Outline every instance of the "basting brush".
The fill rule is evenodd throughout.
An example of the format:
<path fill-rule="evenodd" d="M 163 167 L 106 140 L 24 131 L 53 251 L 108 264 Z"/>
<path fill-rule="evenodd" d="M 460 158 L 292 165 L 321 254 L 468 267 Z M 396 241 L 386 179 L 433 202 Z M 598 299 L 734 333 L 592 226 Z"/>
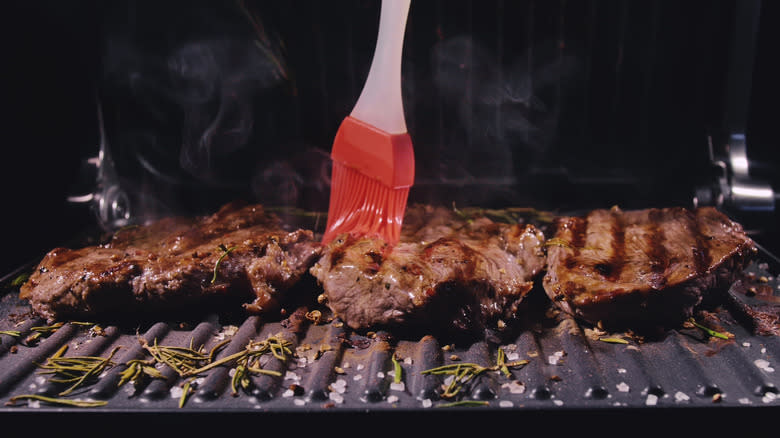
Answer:
<path fill-rule="evenodd" d="M 331 152 L 332 166 L 330 201 L 327 225 L 322 241 L 326 244 L 340 234 L 347 233 L 376 236 L 393 245 L 398 243 L 409 192 L 414 180 L 414 154 L 411 140 L 406 128 L 401 89 L 401 66 L 403 42 L 410 0 L 382 0 L 379 28 L 375 51 L 365 85 L 350 115 L 345 118 L 338 129 Z"/>

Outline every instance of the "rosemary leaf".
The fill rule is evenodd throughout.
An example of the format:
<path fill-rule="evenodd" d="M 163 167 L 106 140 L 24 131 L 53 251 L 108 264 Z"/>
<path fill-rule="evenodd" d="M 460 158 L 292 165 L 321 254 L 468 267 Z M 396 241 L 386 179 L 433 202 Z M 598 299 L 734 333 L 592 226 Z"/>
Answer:
<path fill-rule="evenodd" d="M 184 383 L 182 390 L 182 394 L 179 400 L 178 408 L 182 408 L 186 402 L 190 393 L 191 393 L 191 381 L 189 380 Z"/>
<path fill-rule="evenodd" d="M 228 248 L 224 245 L 220 243 L 219 248 L 223 252 L 216 262 L 214 267 L 213 276 L 211 280 L 211 284 L 215 283 L 217 276 L 217 272 L 220 264 L 225 257 L 232 251 L 237 247 L 235 246 Z"/>
<path fill-rule="evenodd" d="M 468 407 L 485 406 L 489 406 L 489 402 L 487 401 L 465 400 L 460 401 L 452 402 L 438 405 L 436 406 L 441 408 L 450 407 L 462 407 L 460 406 Z"/>
<path fill-rule="evenodd" d="M 18 337 L 21 336 L 21 332 L 12 330 L 2 330 L 1 332 L 0 330 L 0 334 L 6 335 L 14 337 Z"/>
<path fill-rule="evenodd" d="M 715 337 L 726 340 L 730 339 L 729 335 L 727 334 L 716 331 L 702 325 L 698 323 L 692 318 L 688 320 L 695 326 L 700 329 L 704 331 L 710 336 Z"/>
<path fill-rule="evenodd" d="M 395 354 L 394 353 L 391 357 L 392 362 L 394 367 L 394 383 L 398 384 L 402 382 L 402 377 L 403 371 L 402 367 L 397 359 Z"/>
<path fill-rule="evenodd" d="M 14 396 L 8 400 L 10 401 L 5 405 L 13 406 L 18 400 L 36 400 L 48 403 L 76 407 L 99 407 L 107 405 L 108 401 L 90 401 L 70 399 L 49 397 L 40 395 L 28 394 Z"/>
<path fill-rule="evenodd" d="M 628 344 L 630 343 L 626 340 L 621 338 L 607 337 L 602 337 L 598 339 L 603 342 L 609 343 L 620 344 Z"/>

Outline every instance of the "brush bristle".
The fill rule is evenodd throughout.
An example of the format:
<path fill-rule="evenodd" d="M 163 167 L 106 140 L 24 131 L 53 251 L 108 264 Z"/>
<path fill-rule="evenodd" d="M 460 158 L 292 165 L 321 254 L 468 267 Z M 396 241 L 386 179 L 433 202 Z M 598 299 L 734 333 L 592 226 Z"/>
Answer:
<path fill-rule="evenodd" d="M 334 161 L 331 182 L 331 191 L 327 227 L 323 237 L 323 243 L 328 243 L 342 233 L 348 233 L 381 237 L 387 242 L 394 245 L 398 244 L 409 192 L 409 187 L 401 188 L 392 188 L 354 169 L 349 168 Z"/>

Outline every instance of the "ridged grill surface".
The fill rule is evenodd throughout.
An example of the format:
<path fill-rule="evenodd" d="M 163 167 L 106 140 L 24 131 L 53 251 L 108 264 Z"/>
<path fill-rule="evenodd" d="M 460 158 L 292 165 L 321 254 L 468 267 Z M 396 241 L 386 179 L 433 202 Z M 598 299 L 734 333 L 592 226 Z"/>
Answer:
<path fill-rule="evenodd" d="M 717 316 L 733 340 L 711 338 L 698 328 L 672 330 L 660 339 L 641 342 L 628 338 L 628 344 L 606 342 L 593 335 L 593 330 L 559 314 L 517 334 L 513 341 L 496 343 L 484 339 L 466 344 L 445 344 L 429 334 L 410 339 L 396 338 L 390 333 L 352 333 L 336 320 L 322 324 L 310 324 L 296 333 L 278 321 L 266 321 L 254 315 L 233 326 L 214 314 L 191 326 L 162 321 L 140 328 L 105 326 L 102 335 L 91 334 L 88 326 L 69 323 L 32 345 L 24 342 L 33 327 L 46 325 L 40 318 L 20 317 L 30 310 L 14 290 L 2 295 L 0 330 L 19 330 L 20 336 L 0 335 L 0 397 L 5 401 L 22 394 L 56 396 L 64 388 L 40 373 L 39 365 L 66 344 L 70 355 L 106 357 L 115 347 L 120 347 L 113 359 L 116 365 L 103 373 L 98 380 L 66 398 L 107 401 L 106 406 L 94 408 L 64 407 L 44 403 L 20 401 L 13 406 L 1 406 L 4 412 L 42 411 L 205 412 L 294 412 L 453 409 L 440 396 L 446 376 L 426 374 L 422 371 L 453 363 L 474 363 L 484 366 L 495 365 L 499 346 L 506 352 L 509 360 L 528 360 L 526 365 L 510 369 L 511 377 L 497 371 L 484 372 L 463 389 L 459 400 L 486 402 L 468 409 L 534 410 L 642 408 L 735 406 L 744 407 L 780 406 L 780 337 L 755 334 L 725 307 Z M 274 334 L 289 341 L 296 356 L 284 362 L 270 356 L 263 366 L 282 375 L 255 375 L 250 386 L 233 395 L 231 364 L 211 369 L 190 382 L 194 390 L 180 408 L 180 396 L 185 380 L 168 367 L 160 368 L 166 379 L 153 379 L 138 387 L 129 383 L 119 388 L 120 375 L 129 360 L 149 358 L 138 339 L 161 345 L 186 347 L 203 345 L 205 351 L 229 338 L 215 359 L 241 351 L 250 340 L 262 340 Z M 777 280 L 752 265 L 763 285 L 777 291 Z M 393 354 L 402 368 L 401 385 L 395 382 Z"/>

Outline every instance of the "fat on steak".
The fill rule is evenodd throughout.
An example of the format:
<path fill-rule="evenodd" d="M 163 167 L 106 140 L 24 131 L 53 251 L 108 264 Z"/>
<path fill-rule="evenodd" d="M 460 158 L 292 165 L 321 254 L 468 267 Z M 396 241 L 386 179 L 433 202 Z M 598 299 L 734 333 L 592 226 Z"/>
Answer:
<path fill-rule="evenodd" d="M 320 253 L 322 247 L 309 230 L 299 229 L 290 232 L 283 229 L 279 219 L 261 206 L 236 202 L 225 205 L 212 215 L 192 218 L 176 217 L 162 219 L 148 225 L 120 229 L 107 244 L 76 249 L 55 248 L 46 255 L 20 290 L 20 298 L 28 299 L 36 313 L 49 320 L 84 317 L 150 313 L 160 311 L 190 309 L 204 304 L 238 300 L 251 314 L 274 310 L 285 291 L 290 289 L 305 275 Z"/>
<path fill-rule="evenodd" d="M 432 330 L 474 333 L 514 318 L 520 303 L 532 288 L 534 279 L 544 268 L 543 232 L 532 225 L 497 223 L 486 217 L 467 219 L 445 207 L 416 204 L 408 206 L 399 244 L 391 246 L 379 238 L 343 234 L 326 246 L 320 258 L 310 271 L 322 286 L 328 307 L 353 330 L 377 327 L 421 327 Z"/>
<path fill-rule="evenodd" d="M 678 207 L 624 211 L 616 208 L 595 210 L 582 217 L 561 217 L 557 219 L 554 237 L 547 242 L 547 271 L 543 279 L 543 286 L 550 299 L 566 312 L 591 323 L 601 323 L 610 327 L 651 328 L 674 326 L 691 316 L 695 308 L 709 296 L 728 288 L 756 250 L 754 243 L 744 232 L 742 226 L 714 208 L 707 207 L 691 210 Z"/>

